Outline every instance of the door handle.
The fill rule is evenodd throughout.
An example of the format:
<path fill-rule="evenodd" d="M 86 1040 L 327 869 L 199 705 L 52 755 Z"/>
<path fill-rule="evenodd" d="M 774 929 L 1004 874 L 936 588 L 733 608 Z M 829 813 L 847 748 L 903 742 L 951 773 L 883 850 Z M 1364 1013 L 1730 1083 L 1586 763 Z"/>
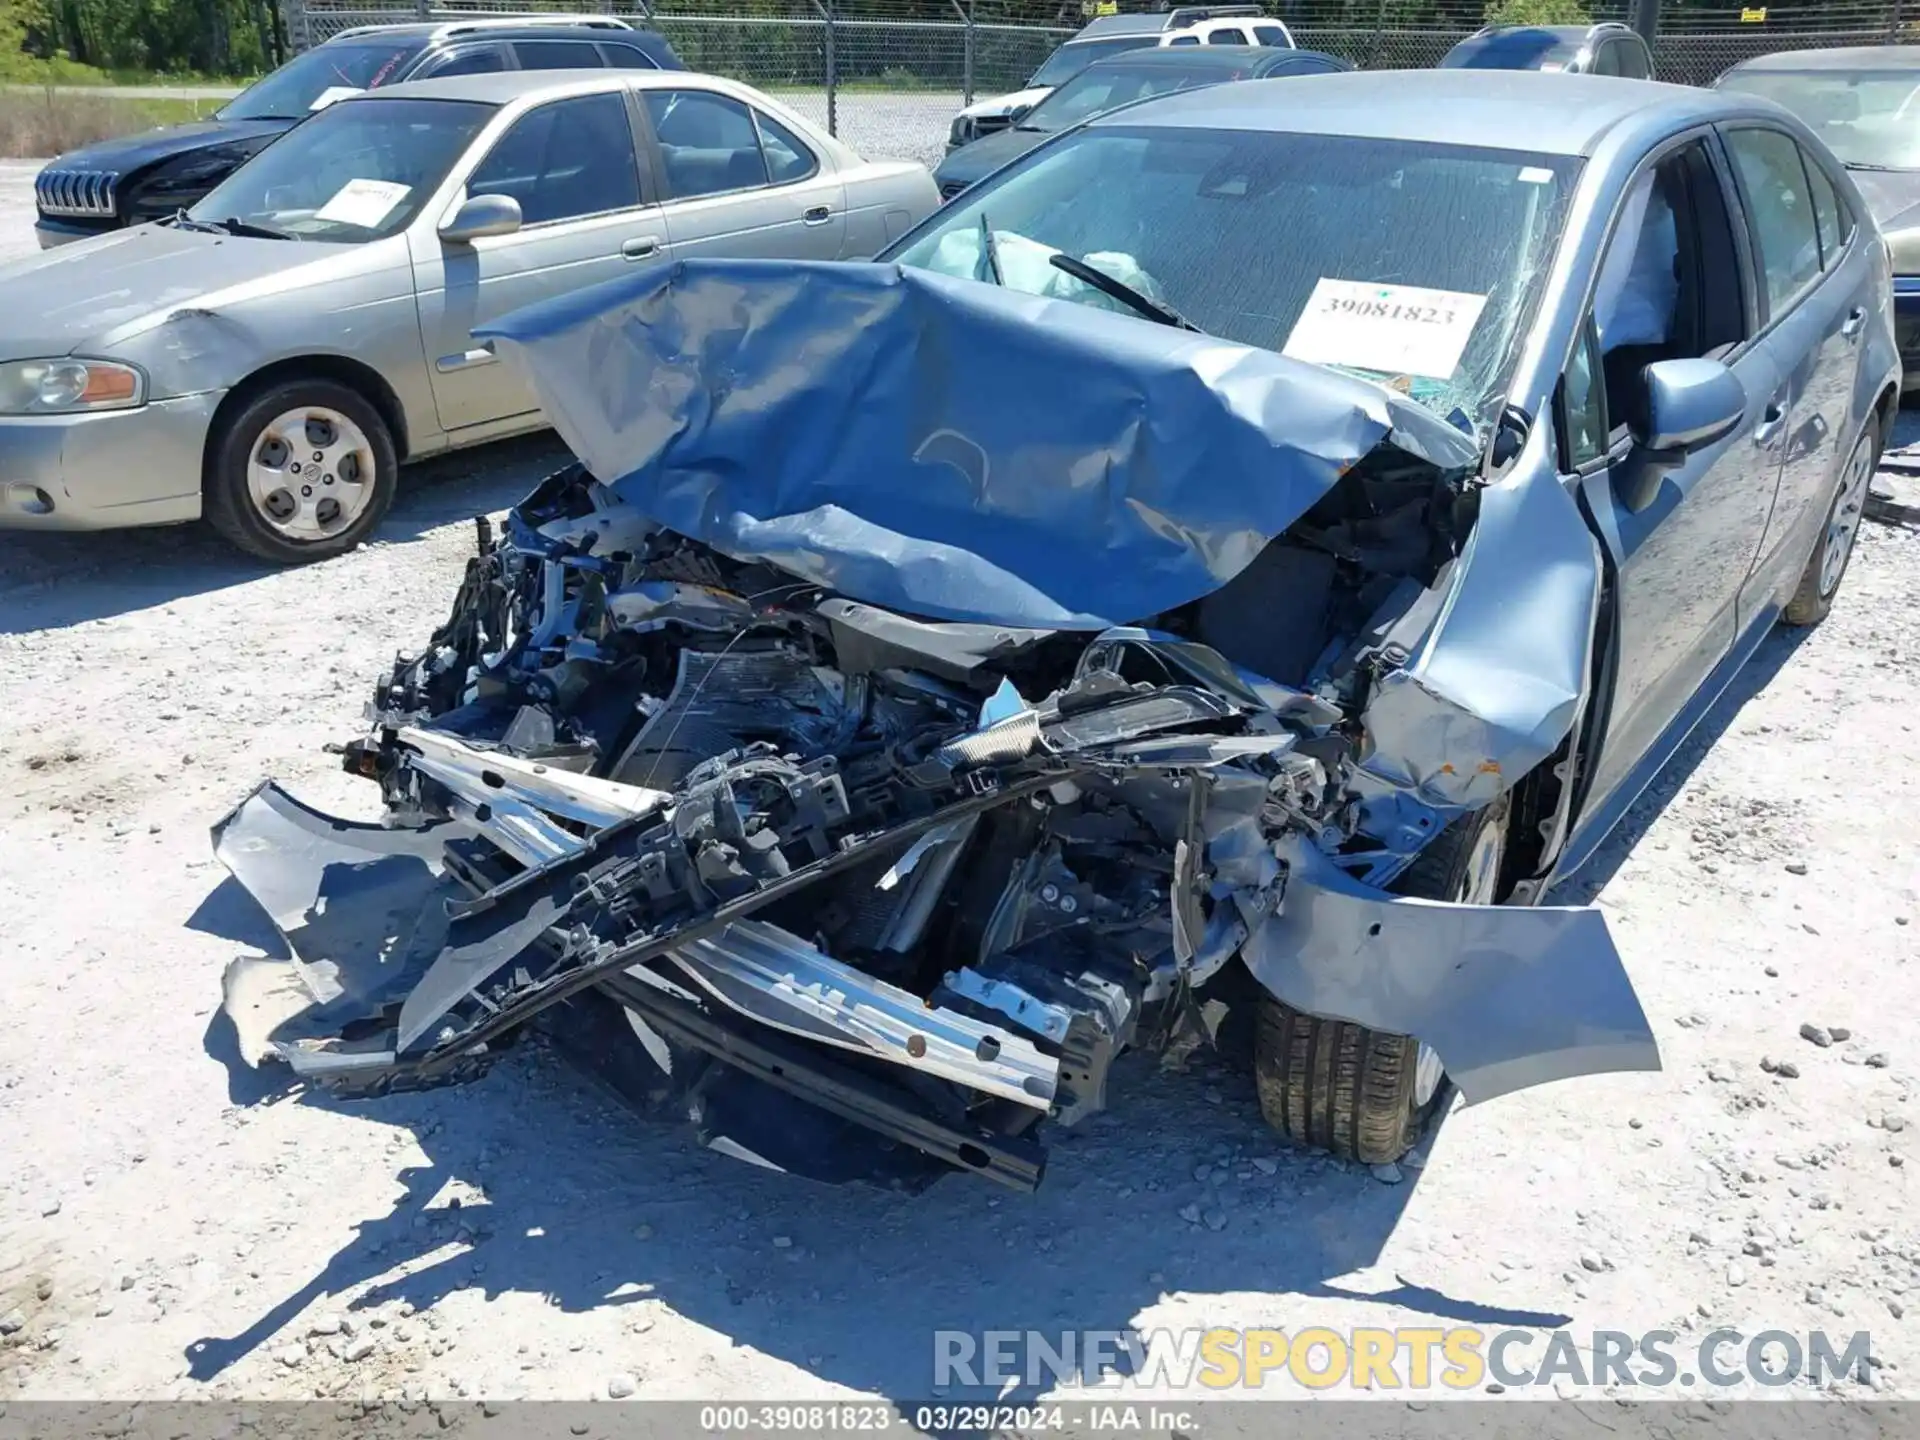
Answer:
<path fill-rule="evenodd" d="M 1786 407 L 1779 399 L 1769 402 L 1763 413 L 1761 422 L 1752 433 L 1755 444 L 1763 448 L 1771 447 L 1778 438 L 1785 425 L 1787 417 Z"/>
<path fill-rule="evenodd" d="M 658 254 L 661 248 L 661 239 L 656 235 L 644 235 L 627 239 L 621 243 L 621 253 L 624 258 L 630 260 L 646 259 Z"/>
<path fill-rule="evenodd" d="M 1849 314 L 1839 331 L 1841 337 L 1851 340 L 1857 338 L 1864 326 L 1866 315 L 1864 307 L 1855 307 Z"/>
<path fill-rule="evenodd" d="M 826 205 L 821 205 L 808 208 L 803 214 L 803 224 L 810 226 L 815 226 L 827 223 L 832 217 L 832 212 L 830 207 Z"/>
<path fill-rule="evenodd" d="M 434 368 L 441 373 L 453 373 L 494 363 L 498 358 L 493 345 L 490 341 L 463 352 L 437 357 Z"/>

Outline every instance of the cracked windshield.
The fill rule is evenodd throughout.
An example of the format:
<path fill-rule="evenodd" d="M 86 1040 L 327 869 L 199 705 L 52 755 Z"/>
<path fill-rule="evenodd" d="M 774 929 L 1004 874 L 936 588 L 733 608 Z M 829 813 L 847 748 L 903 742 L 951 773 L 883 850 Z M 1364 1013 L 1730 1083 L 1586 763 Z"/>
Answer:
<path fill-rule="evenodd" d="M 1570 198 L 1577 160 L 1400 140 L 1258 132 L 1137 132 L 1102 126 L 1073 134 L 942 210 L 941 222 L 889 257 L 902 263 L 1177 324 L 1389 385 L 1463 429 L 1482 435 L 1499 409 L 1519 338 L 1537 301 Z"/>

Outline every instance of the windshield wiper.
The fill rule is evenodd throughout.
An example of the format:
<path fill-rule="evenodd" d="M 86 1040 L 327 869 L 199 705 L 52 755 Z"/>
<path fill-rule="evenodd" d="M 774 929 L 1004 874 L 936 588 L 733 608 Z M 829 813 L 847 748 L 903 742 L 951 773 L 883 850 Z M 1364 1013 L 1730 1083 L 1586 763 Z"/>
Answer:
<path fill-rule="evenodd" d="M 1171 308 L 1156 302 L 1132 287 L 1072 255 L 1057 251 L 1049 256 L 1049 264 L 1128 306 L 1142 316 L 1156 322 L 1200 334 L 1200 328 Z"/>
<path fill-rule="evenodd" d="M 1843 162 L 1843 168 L 1856 171 L 1881 172 L 1890 173 L 1899 171 L 1905 168 L 1888 165 L 1857 161 L 1855 162 Z"/>
<path fill-rule="evenodd" d="M 979 227 L 982 257 L 989 276 L 994 284 L 1002 287 L 1006 284 L 1001 266 L 996 239 L 990 225 L 988 215 L 982 210 Z"/>
<path fill-rule="evenodd" d="M 227 217 L 212 224 L 226 233 L 240 237 L 298 241 L 301 237 L 291 232 L 243 220 L 237 217 Z"/>
<path fill-rule="evenodd" d="M 220 227 L 204 221 L 197 220 L 190 216 L 185 209 L 176 209 L 173 215 L 165 218 L 161 223 L 176 228 L 202 233 L 223 233 Z"/>

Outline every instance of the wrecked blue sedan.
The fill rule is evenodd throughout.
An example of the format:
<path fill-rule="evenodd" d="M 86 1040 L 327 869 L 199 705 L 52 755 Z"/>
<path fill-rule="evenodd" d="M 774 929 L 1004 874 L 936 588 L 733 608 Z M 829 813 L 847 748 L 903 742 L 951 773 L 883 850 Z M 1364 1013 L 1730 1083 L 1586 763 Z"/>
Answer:
<path fill-rule="evenodd" d="M 1143 105 L 1059 137 L 947 208 L 873 265 L 676 260 L 505 319 L 481 335 L 527 375 L 578 460 L 480 537 L 448 622 L 382 679 L 346 766 L 381 787 L 380 823 L 334 820 L 265 784 L 215 829 L 217 853 L 282 928 L 293 958 L 237 960 L 225 988 L 245 1054 L 362 1095 L 479 1074 L 532 1021 L 643 1105 L 690 1117 L 705 1144 L 759 1164 L 833 1180 L 971 1172 L 1020 1189 L 1040 1182 L 1047 1133 L 1102 1108 L 1114 1058 L 1130 1046 L 1186 1051 L 1244 1030 L 1263 1112 L 1287 1136 L 1371 1163 L 1401 1155 L 1450 1083 L 1471 1103 L 1565 1077 L 1659 1066 L 1651 1032 L 1598 911 L 1536 903 L 1597 842 L 1768 624 L 1825 612 L 1851 542 L 1844 505 L 1898 381 L 1880 308 L 1841 382 L 1789 398 L 1773 433 L 1751 426 L 1795 372 L 1748 334 L 1769 248 L 1735 245 L 1709 277 L 1721 148 L 1666 141 L 1738 109 L 1710 93 L 1582 80 L 1413 74 L 1394 88 L 1437 92 L 1398 114 L 1371 76 L 1327 77 L 1311 117 L 1248 84 Z M 1884 257 L 1862 229 L 1795 304 L 1845 307 Z M 1539 81 L 1553 96 L 1516 150 L 1511 112 Z M 1809 143 L 1769 111 L 1770 143 Z"/>

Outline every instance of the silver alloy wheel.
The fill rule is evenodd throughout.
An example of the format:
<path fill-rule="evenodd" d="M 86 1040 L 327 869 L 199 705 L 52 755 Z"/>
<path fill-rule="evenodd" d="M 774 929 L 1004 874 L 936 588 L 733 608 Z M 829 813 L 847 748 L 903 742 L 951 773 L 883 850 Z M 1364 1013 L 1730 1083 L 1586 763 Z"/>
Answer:
<path fill-rule="evenodd" d="M 1499 823 L 1489 823 L 1482 827 L 1466 860 L 1465 872 L 1455 899 L 1456 903 L 1487 905 L 1495 902 L 1504 851 L 1504 829 Z M 1422 1041 L 1417 1047 L 1413 1098 L 1416 1107 L 1423 1107 L 1430 1102 L 1437 1091 L 1444 1074 L 1444 1066 L 1437 1052 Z"/>
<path fill-rule="evenodd" d="M 1819 595 L 1823 600 L 1832 595 L 1839 584 L 1856 537 L 1872 472 L 1872 445 L 1864 438 L 1856 446 L 1850 458 L 1828 519 L 1819 580 Z"/>
<path fill-rule="evenodd" d="M 308 406 L 284 412 L 262 428 L 251 446 L 247 470 L 249 495 L 257 513 L 276 534 L 296 542 L 324 541 L 351 526 L 370 504 L 375 491 L 376 467 L 373 448 L 366 434 L 348 416 L 328 406 Z"/>

